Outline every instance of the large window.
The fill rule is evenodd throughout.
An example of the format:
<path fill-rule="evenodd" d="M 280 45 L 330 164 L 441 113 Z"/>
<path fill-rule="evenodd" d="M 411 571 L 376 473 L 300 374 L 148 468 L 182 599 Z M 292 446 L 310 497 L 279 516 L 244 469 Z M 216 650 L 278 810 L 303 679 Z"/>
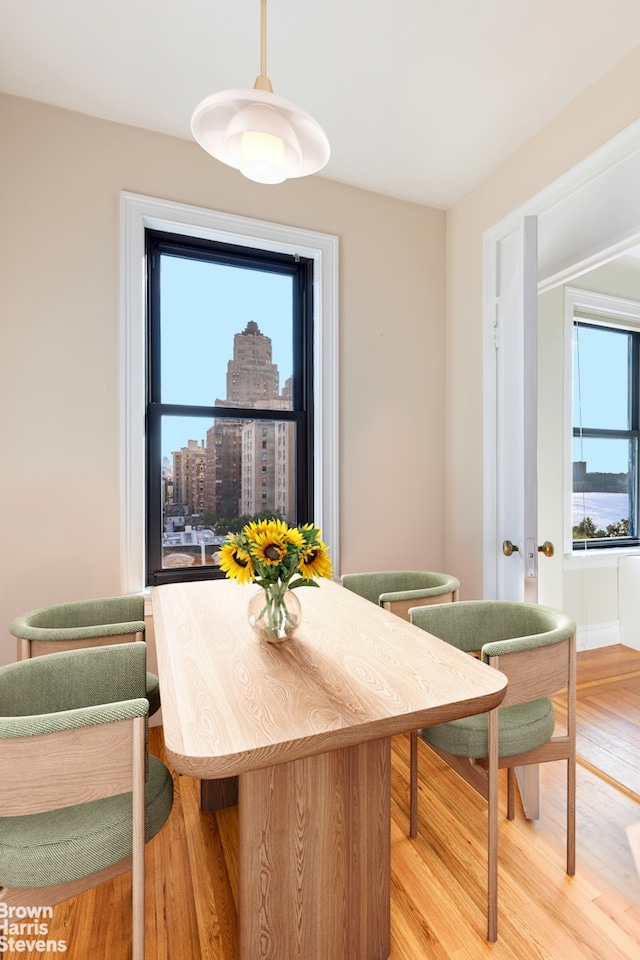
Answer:
<path fill-rule="evenodd" d="M 638 468 L 638 450 L 640 438 L 640 331 L 619 319 L 576 311 L 573 324 L 573 504 L 572 528 L 574 549 L 634 546 L 639 544 L 638 509 L 640 498 L 640 476 Z"/>
<path fill-rule="evenodd" d="M 122 293 L 121 486 L 121 591 L 134 593 L 155 582 L 215 575 L 214 551 L 224 519 L 266 513 L 298 521 L 313 519 L 323 530 L 335 567 L 339 571 L 338 290 L 338 239 L 330 235 L 123 192 L 121 202 Z M 239 317 L 203 288 L 219 286 L 219 276 L 239 276 L 234 306 L 256 285 L 259 289 L 258 305 L 284 303 L 279 324 L 248 305 Z M 254 376 L 251 399 L 247 403 L 245 362 L 248 348 Z M 148 246 L 157 243 L 155 264 L 147 261 Z M 271 348 L 271 373 L 264 380 Z M 201 311 L 210 311 L 203 327 Z"/>
<path fill-rule="evenodd" d="M 313 321 L 312 304 L 313 262 L 309 259 L 147 230 L 148 321 L 147 334 L 148 352 L 146 437 L 147 515 L 147 579 L 150 584 L 220 575 L 217 549 L 229 532 L 236 532 L 249 520 L 275 516 L 293 524 L 313 521 Z"/>

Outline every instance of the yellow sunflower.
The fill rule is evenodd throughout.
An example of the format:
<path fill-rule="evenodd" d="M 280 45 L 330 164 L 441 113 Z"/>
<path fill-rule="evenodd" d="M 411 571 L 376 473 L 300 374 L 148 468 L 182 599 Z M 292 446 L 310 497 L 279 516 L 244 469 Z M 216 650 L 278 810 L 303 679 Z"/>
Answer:
<path fill-rule="evenodd" d="M 249 553 L 245 550 L 232 538 L 228 538 L 228 542 L 221 546 L 219 553 L 219 565 L 229 579 L 237 579 L 239 583 L 247 583 L 253 580 L 254 576 L 254 568 L 252 559 Z"/>
<path fill-rule="evenodd" d="M 299 528 L 296 527 L 286 528 L 286 531 L 284 535 L 287 542 L 291 544 L 298 549 L 304 548 L 305 544 L 305 539 Z"/>
<path fill-rule="evenodd" d="M 328 555 L 328 549 L 321 539 L 321 529 L 312 523 L 290 527 L 282 519 L 261 519 L 248 522 L 239 533 L 229 534 L 219 552 L 219 566 L 229 579 L 236 579 L 239 583 L 256 582 L 266 589 L 274 584 L 289 587 L 313 585 L 312 580 L 321 577 L 331 578 L 333 574 L 332 565 Z"/>
<path fill-rule="evenodd" d="M 286 524 L 281 521 L 270 521 L 264 532 L 254 532 L 248 533 L 249 545 L 251 553 L 256 562 L 268 566 L 277 566 L 283 561 L 287 554 Z"/>
<path fill-rule="evenodd" d="M 250 543 L 255 542 L 260 538 L 266 535 L 279 539 L 284 539 L 290 532 L 289 528 L 286 522 L 278 519 L 262 519 L 264 520 L 251 521 L 244 527 L 243 531 Z"/>
<path fill-rule="evenodd" d="M 332 566 L 331 561 L 328 555 L 328 548 L 321 540 L 317 540 L 306 549 L 301 555 L 299 568 L 302 574 L 306 578 L 314 578 L 319 577 L 332 578 Z"/>
<path fill-rule="evenodd" d="M 245 525 L 242 532 L 250 539 L 251 539 L 260 534 L 267 532 L 269 528 L 269 525 L 274 521 L 263 519 L 256 521 L 252 521 Z"/>

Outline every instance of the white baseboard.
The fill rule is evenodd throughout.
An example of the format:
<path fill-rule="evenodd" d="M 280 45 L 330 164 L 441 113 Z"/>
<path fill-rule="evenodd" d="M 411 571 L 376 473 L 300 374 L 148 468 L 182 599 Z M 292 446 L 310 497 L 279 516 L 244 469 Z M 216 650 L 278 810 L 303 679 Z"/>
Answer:
<path fill-rule="evenodd" d="M 621 643 L 620 630 L 620 621 L 618 620 L 600 622 L 593 624 L 578 626 L 576 637 L 577 651 L 595 649 Z"/>
<path fill-rule="evenodd" d="M 640 650 L 640 624 L 636 623 L 623 630 L 621 633 L 621 637 L 620 642 L 625 646 L 635 650 Z"/>

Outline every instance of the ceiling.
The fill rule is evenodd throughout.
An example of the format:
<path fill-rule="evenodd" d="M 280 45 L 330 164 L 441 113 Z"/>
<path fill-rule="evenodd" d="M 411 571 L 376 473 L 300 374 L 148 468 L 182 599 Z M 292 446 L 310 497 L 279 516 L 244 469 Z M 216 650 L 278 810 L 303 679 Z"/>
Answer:
<path fill-rule="evenodd" d="M 636 0 L 280 0 L 268 0 L 267 69 L 275 93 L 294 101 L 314 115 L 328 134 L 333 153 L 321 176 L 412 201 L 447 208 L 471 190 L 506 158 L 640 42 L 640 3 Z M 260 65 L 260 0 L 0 0 L 0 90 L 106 119 L 190 139 L 190 117 L 197 102 L 221 88 L 252 87 Z"/>

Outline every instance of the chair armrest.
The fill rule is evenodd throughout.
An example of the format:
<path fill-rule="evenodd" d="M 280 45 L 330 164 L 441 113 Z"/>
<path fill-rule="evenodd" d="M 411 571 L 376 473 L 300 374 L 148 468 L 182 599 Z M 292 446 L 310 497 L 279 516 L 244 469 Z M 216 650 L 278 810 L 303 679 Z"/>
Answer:
<path fill-rule="evenodd" d="M 99 639 L 103 637 L 118 636 L 123 636 L 131 634 L 140 634 L 144 637 L 145 629 L 145 621 L 130 621 L 125 622 L 73 628 L 43 629 L 26 628 L 25 632 L 21 634 L 20 638 L 29 640 L 54 641 L 63 639 L 76 641 L 83 640 Z"/>
<path fill-rule="evenodd" d="M 39 627 L 27 622 L 23 616 L 12 621 L 10 628 L 11 635 L 17 638 L 32 641 L 84 640 L 112 636 L 121 636 L 138 633 L 145 635 L 145 621 L 131 621 L 76 627 Z"/>
<path fill-rule="evenodd" d="M 488 642 L 482 646 L 482 658 L 486 662 L 491 658 L 522 652 L 533 648 L 551 646 L 562 642 L 571 638 L 576 633 L 576 623 L 569 615 L 557 612 L 555 616 L 555 626 L 544 633 L 533 634 L 527 636 Z"/>
<path fill-rule="evenodd" d="M 138 699 L 40 715 L 0 717 L 0 740 L 40 736 L 146 716 L 148 712 L 148 702 L 146 698 Z"/>

